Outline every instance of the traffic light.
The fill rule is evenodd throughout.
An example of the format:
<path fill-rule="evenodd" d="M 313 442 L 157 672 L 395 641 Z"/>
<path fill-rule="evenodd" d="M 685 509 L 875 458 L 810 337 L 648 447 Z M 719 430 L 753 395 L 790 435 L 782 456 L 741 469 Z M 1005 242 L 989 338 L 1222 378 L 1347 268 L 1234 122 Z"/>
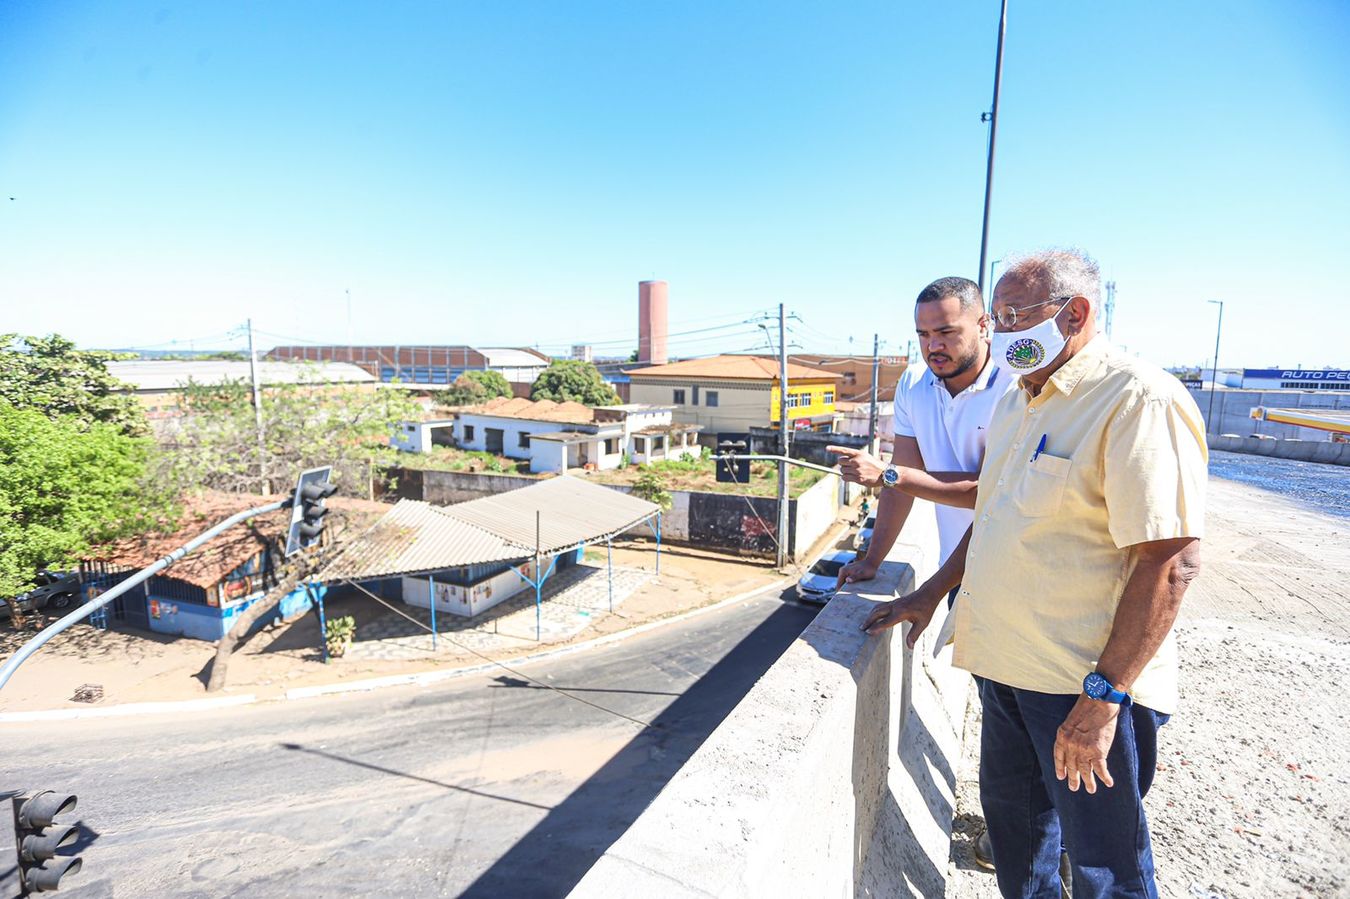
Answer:
<path fill-rule="evenodd" d="M 56 823 L 56 817 L 74 812 L 78 798 L 72 794 L 60 794 L 50 791 L 41 791 L 28 796 L 20 795 L 12 798 L 16 848 L 21 895 L 58 889 L 61 879 L 80 870 L 83 861 L 77 856 L 57 856 L 57 850 L 71 846 L 79 840 L 79 825 Z"/>
<path fill-rule="evenodd" d="M 326 466 L 302 472 L 299 477 L 292 501 L 292 511 L 287 540 L 285 555 L 289 556 L 318 542 L 324 526 L 324 517 L 328 512 L 324 501 L 338 490 L 330 481 L 331 467 Z"/>
<path fill-rule="evenodd" d="M 723 459 L 716 460 L 715 476 L 717 482 L 747 484 L 750 479 L 750 461 L 746 459 Z M 717 455 L 721 456 L 742 455 L 746 452 L 747 442 L 738 440 L 722 440 L 718 442 Z"/>

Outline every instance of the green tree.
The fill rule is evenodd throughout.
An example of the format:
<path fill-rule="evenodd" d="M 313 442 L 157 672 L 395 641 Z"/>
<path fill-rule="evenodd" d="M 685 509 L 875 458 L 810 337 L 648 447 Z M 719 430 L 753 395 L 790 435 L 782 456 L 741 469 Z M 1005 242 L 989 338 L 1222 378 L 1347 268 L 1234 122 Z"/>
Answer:
<path fill-rule="evenodd" d="M 500 372 L 489 370 L 464 371 L 447 390 L 436 393 L 435 398 L 438 403 L 448 406 L 463 406 L 480 404 L 497 397 L 510 397 L 514 395 L 511 385 Z"/>
<path fill-rule="evenodd" d="M 259 492 L 264 484 L 274 493 L 290 489 L 301 470 L 326 465 L 334 466 L 334 479 L 346 495 L 364 496 L 375 467 L 396 454 L 387 442 L 400 422 L 420 419 L 421 409 L 404 391 L 366 386 L 322 384 L 307 375 L 299 383 L 271 386 L 263 391 L 264 452 L 260 455 L 250 384 L 240 379 L 213 385 L 189 383 L 179 391 L 180 417 L 166 421 L 161 436 L 163 451 L 160 476 L 180 490 L 211 488 L 229 492 Z"/>
<path fill-rule="evenodd" d="M 69 416 L 80 426 L 95 422 L 111 424 L 124 433 L 135 435 L 147 432 L 143 409 L 126 384 L 109 374 L 106 365 L 108 361 L 126 358 L 125 354 L 77 349 L 73 342 L 57 335 L 42 337 L 0 334 L 0 398 L 18 409 L 36 409 L 52 419 Z"/>
<path fill-rule="evenodd" d="M 0 398 L 0 598 L 7 599 L 32 587 L 35 572 L 43 566 L 64 567 L 72 564 L 89 545 L 151 528 L 171 518 L 165 493 L 145 490 L 145 479 L 151 448 L 149 438 L 128 436 L 117 422 L 85 421 L 75 416 L 52 417 L 36 409 L 20 408 Z M 13 609 L 15 624 L 23 623 L 17 609 Z"/>
<path fill-rule="evenodd" d="M 532 385 L 530 397 L 534 400 L 572 401 L 591 406 L 616 404 L 621 401 L 613 389 L 603 378 L 594 364 L 577 360 L 554 360 L 539 376 Z"/>

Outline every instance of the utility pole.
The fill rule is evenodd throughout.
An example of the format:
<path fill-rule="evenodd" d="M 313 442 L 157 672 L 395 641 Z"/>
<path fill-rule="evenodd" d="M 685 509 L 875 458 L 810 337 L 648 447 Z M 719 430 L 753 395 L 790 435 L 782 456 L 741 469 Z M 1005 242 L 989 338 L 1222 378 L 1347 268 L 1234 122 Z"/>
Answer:
<path fill-rule="evenodd" d="M 874 347 L 872 365 L 871 396 L 870 401 L 868 440 L 868 453 L 875 451 L 875 446 L 878 414 L 877 413 L 879 372 L 879 334 L 874 334 Z"/>
<path fill-rule="evenodd" d="M 982 232 L 979 262 L 977 272 L 981 282 L 979 286 L 982 294 L 985 286 L 983 282 L 987 256 L 988 235 L 989 229 L 997 129 L 1007 12 L 1007 0 L 1002 0 L 996 55 L 996 65 L 992 106 L 991 111 L 981 116 L 982 121 L 988 121 L 990 125 Z"/>
<path fill-rule="evenodd" d="M 266 455 L 265 450 L 264 426 L 259 379 L 257 369 L 257 361 L 251 317 L 247 321 L 249 360 L 253 402 L 257 435 L 260 495 L 268 495 L 269 491 L 265 468 Z"/>
<path fill-rule="evenodd" d="M 789 452 L 788 392 L 789 388 L 784 304 L 779 303 L 779 353 L 780 371 L 779 422 L 780 426 L 779 443 L 779 455 L 786 460 Z M 778 515 L 777 520 L 777 567 L 781 569 L 787 566 L 789 530 L 788 519 L 789 498 L 788 493 L 788 467 L 786 461 L 779 461 L 777 472 Z"/>
<path fill-rule="evenodd" d="M 1112 337 L 1115 300 L 1116 283 L 1112 280 L 1105 283 L 1106 296 L 1104 329 L 1108 340 Z"/>
<path fill-rule="evenodd" d="M 350 289 L 345 289 L 347 308 L 347 315 L 348 363 L 353 363 L 354 359 L 353 332 L 352 323 L 352 309 Z"/>
<path fill-rule="evenodd" d="M 1224 302 L 1216 300 L 1211 300 L 1207 302 L 1219 305 L 1219 314 L 1216 332 L 1216 339 L 1207 417 L 1207 428 L 1212 428 L 1214 433 L 1218 433 L 1222 430 L 1213 424 L 1213 410 L 1214 398 L 1218 374 L 1218 359 L 1220 343 Z"/>

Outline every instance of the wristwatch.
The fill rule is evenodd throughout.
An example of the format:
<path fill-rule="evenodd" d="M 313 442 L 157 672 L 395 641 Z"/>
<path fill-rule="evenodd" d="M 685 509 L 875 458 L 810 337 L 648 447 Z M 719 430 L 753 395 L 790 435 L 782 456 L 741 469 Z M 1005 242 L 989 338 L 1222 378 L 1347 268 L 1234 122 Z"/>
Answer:
<path fill-rule="evenodd" d="M 1083 683 L 1083 692 L 1091 699 L 1120 704 L 1129 698 L 1128 694 L 1115 689 L 1114 685 L 1102 675 L 1096 672 L 1092 672 L 1085 677 Z"/>
<path fill-rule="evenodd" d="M 885 468 L 881 475 L 881 486 L 885 488 L 890 488 L 895 487 L 899 484 L 900 476 L 898 469 L 893 465 Z"/>

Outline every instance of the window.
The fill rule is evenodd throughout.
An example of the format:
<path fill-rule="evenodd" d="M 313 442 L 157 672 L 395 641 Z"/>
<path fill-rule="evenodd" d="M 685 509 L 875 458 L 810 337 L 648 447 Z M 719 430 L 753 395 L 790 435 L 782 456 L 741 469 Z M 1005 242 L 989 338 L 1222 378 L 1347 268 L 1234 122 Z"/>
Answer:
<path fill-rule="evenodd" d="M 719 398 L 718 392 L 709 390 L 705 392 L 705 405 L 708 407 L 717 407 L 719 404 L 718 400 Z"/>
<path fill-rule="evenodd" d="M 614 455 L 618 453 L 618 438 L 609 438 L 604 440 L 604 453 L 607 455 Z"/>
<path fill-rule="evenodd" d="M 822 402 L 825 404 L 833 404 L 835 400 L 835 396 L 834 391 L 830 390 L 823 393 Z"/>
<path fill-rule="evenodd" d="M 659 435 L 653 437 L 651 443 L 651 450 L 654 452 L 659 452 L 665 450 L 665 437 Z"/>
<path fill-rule="evenodd" d="M 686 391 L 683 389 L 675 389 L 673 392 L 673 403 L 679 405 L 684 405 L 686 402 Z"/>
<path fill-rule="evenodd" d="M 844 372 L 844 380 L 846 385 L 851 386 L 856 386 L 857 379 L 856 377 L 856 373 L 852 371 Z"/>
<path fill-rule="evenodd" d="M 520 432 L 518 436 L 518 447 L 524 449 L 528 449 L 530 445 L 530 434 L 526 432 Z"/>
<path fill-rule="evenodd" d="M 463 428 L 462 442 L 472 442 L 475 438 L 475 430 L 473 425 L 465 425 Z"/>

